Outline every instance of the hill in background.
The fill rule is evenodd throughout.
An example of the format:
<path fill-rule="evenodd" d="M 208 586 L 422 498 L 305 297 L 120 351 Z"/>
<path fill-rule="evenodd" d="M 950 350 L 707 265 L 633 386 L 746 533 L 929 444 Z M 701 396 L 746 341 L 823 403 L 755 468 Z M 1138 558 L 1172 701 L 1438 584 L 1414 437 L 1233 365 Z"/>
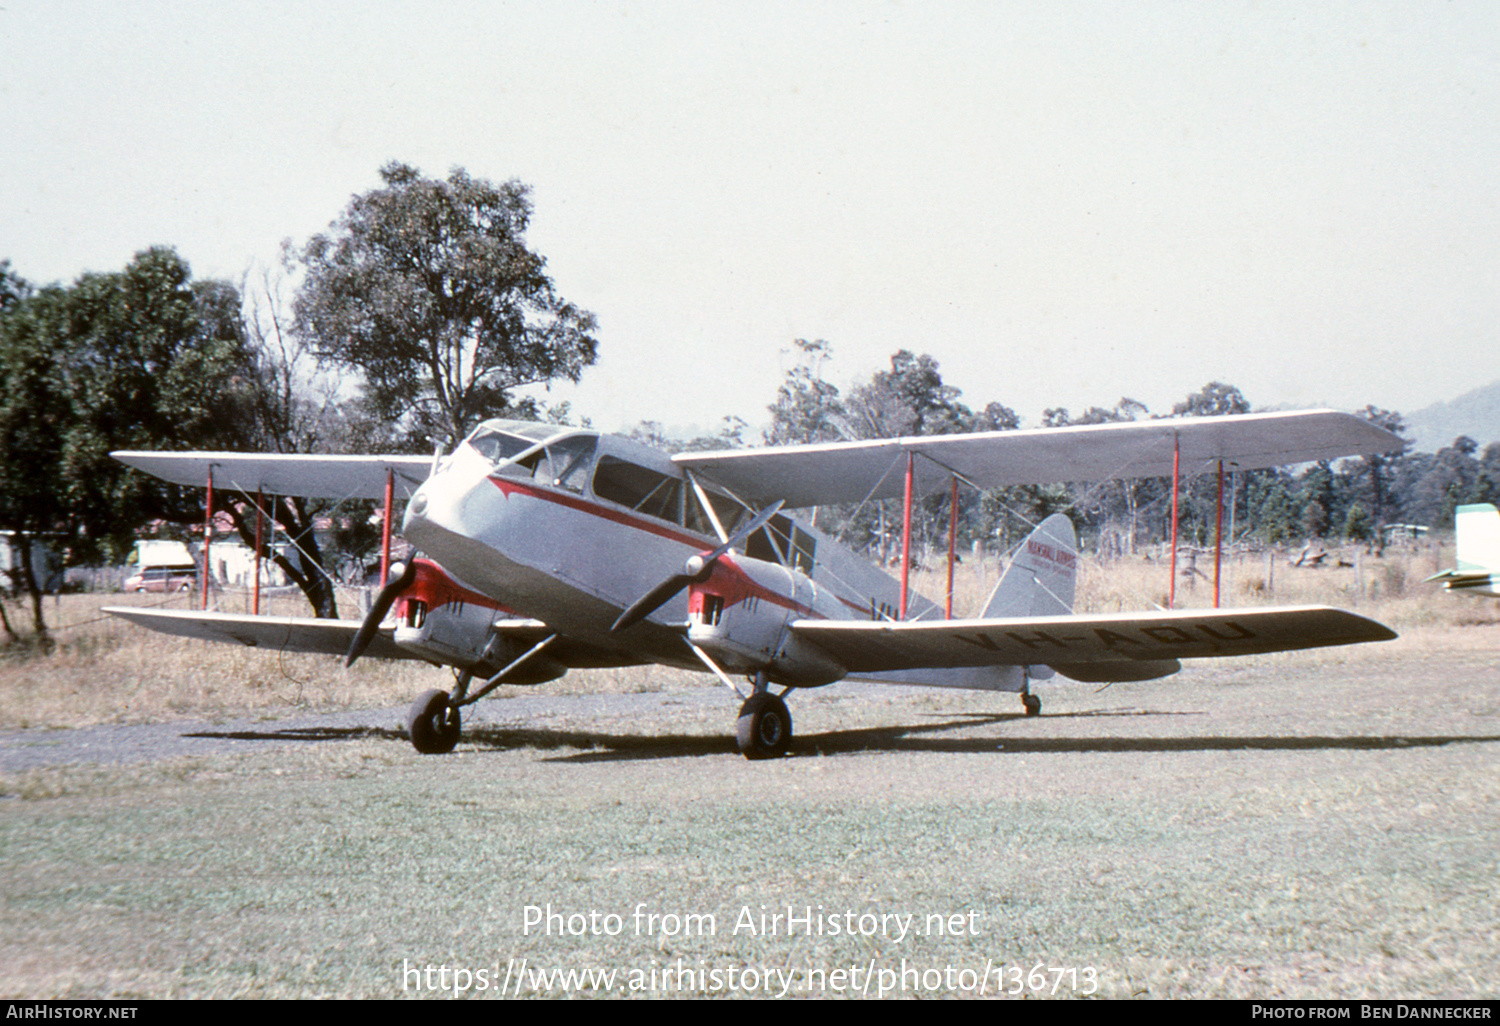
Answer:
<path fill-rule="evenodd" d="M 1415 441 L 1414 450 L 1432 452 L 1451 444 L 1456 437 L 1467 435 L 1482 446 L 1500 440 L 1500 382 L 1495 382 L 1447 402 L 1438 403 L 1403 416 L 1409 428 L 1408 435 Z"/>

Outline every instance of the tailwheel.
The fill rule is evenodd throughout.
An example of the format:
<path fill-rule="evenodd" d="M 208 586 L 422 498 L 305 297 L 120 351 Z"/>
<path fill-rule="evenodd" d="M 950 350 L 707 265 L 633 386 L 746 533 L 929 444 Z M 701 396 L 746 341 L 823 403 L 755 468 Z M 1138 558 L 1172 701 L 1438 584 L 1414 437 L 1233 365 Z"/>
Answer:
<path fill-rule="evenodd" d="M 1026 717 L 1034 717 L 1040 714 L 1042 705 L 1041 700 L 1036 696 L 1028 692 L 1023 692 L 1021 696 Z"/>
<path fill-rule="evenodd" d="M 777 758 L 787 753 L 792 736 L 792 722 L 788 708 L 781 698 L 766 691 L 756 691 L 741 707 L 736 727 L 737 741 L 740 752 L 748 759 Z"/>
<path fill-rule="evenodd" d="M 461 716 L 459 710 L 451 705 L 448 693 L 440 690 L 429 690 L 418 697 L 409 710 L 407 721 L 409 738 L 418 752 L 425 754 L 440 754 L 452 751 L 459 737 L 461 728 Z"/>

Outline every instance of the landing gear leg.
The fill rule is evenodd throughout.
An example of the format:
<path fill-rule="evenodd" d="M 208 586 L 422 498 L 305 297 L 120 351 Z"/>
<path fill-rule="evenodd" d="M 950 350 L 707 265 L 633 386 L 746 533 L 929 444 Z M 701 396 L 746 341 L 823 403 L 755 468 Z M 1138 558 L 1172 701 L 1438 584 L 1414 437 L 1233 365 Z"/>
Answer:
<path fill-rule="evenodd" d="M 765 673 L 757 674 L 754 693 L 742 704 L 736 724 L 736 733 L 739 750 L 747 759 L 777 758 L 786 754 L 792 738 L 792 722 L 788 708 L 782 699 L 768 691 Z"/>

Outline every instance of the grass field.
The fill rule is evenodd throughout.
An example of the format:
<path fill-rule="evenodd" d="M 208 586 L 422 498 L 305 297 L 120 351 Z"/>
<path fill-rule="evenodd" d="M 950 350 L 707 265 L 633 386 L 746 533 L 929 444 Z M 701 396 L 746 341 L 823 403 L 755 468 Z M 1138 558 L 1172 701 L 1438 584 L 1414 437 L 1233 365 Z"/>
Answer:
<path fill-rule="evenodd" d="M 394 730 L 321 734 L 266 750 L 114 767 L 79 763 L 0 778 L 0 994 L 15 997 L 365 997 L 576 993 L 954 996 L 1002 991 L 1033 996 L 1176 997 L 1497 997 L 1500 931 L 1493 895 L 1500 861 L 1500 700 L 1493 605 L 1423 591 L 1428 553 L 1399 568 L 1275 572 L 1267 597 L 1261 563 L 1238 566 L 1228 601 L 1351 605 L 1396 627 L 1400 641 L 1350 649 L 1199 663 L 1164 683 L 1046 688 L 1042 718 L 1021 718 L 1015 696 L 838 686 L 796 697 L 794 757 L 764 764 L 741 761 L 728 734 L 734 701 L 701 678 L 643 670 L 563 680 L 547 692 L 645 692 L 640 701 L 580 701 L 539 717 L 516 717 L 499 698 L 450 757 L 417 757 Z M 397 705 L 442 676 L 419 668 L 347 672 L 327 664 L 134 636 L 130 628 L 91 626 L 49 659 L 10 659 L 0 680 L 8 726 L 204 717 Z M 1118 566 L 1082 581 L 1080 608 L 1143 607 L 1160 571 Z M 559 980 L 557 970 L 600 974 Z"/>

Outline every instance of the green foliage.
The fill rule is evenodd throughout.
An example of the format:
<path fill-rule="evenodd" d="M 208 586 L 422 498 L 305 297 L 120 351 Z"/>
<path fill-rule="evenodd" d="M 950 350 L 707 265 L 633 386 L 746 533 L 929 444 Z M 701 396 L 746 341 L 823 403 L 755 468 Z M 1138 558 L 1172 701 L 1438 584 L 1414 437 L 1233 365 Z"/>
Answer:
<path fill-rule="evenodd" d="M 497 185 L 455 169 L 445 181 L 422 178 L 417 169 L 393 161 L 380 170 L 385 187 L 355 197 L 329 234 L 315 236 L 299 254 L 307 272 L 295 303 L 295 324 L 323 359 L 352 367 L 362 376 L 367 398 L 378 415 L 398 424 L 413 447 L 426 449 L 429 435 L 457 443 L 480 419 L 504 412 L 517 388 L 562 378 L 575 381 L 596 358 L 595 317 L 560 298 L 545 271 L 545 260 L 526 246 L 524 238 L 532 213 L 529 187 L 514 180 Z"/>
<path fill-rule="evenodd" d="M 192 282 L 189 267 L 172 249 L 155 248 L 140 252 L 122 272 L 85 274 L 72 287 L 50 286 L 33 292 L 5 267 L 0 322 L 0 525 L 65 549 L 73 565 L 123 556 L 137 527 L 155 518 L 189 520 L 201 515 L 196 497 L 133 473 L 108 456 L 113 449 L 204 449 L 232 447 L 233 420 L 223 414 L 243 388 L 248 364 L 234 287 L 222 282 Z M 34 578 L 28 571 L 18 585 L 32 593 L 37 631 L 44 631 Z"/>
<path fill-rule="evenodd" d="M 846 425 L 846 413 L 838 389 L 822 378 L 821 366 L 833 353 L 827 341 L 797 339 L 794 343 L 800 354 L 797 364 L 788 371 L 778 391 L 777 400 L 769 409 L 773 421 L 765 434 L 765 442 L 774 445 L 807 444 L 842 440 L 853 436 Z"/>
<path fill-rule="evenodd" d="M 1349 508 L 1343 524 L 1342 535 L 1352 541 L 1369 542 L 1374 539 L 1376 526 L 1360 503 L 1354 502 Z"/>
<path fill-rule="evenodd" d="M 1291 540 L 1296 534 L 1296 517 L 1295 504 L 1285 475 L 1277 472 L 1262 472 L 1253 483 L 1249 495 L 1252 522 L 1256 524 L 1256 531 L 1266 543 L 1273 544 Z"/>
<path fill-rule="evenodd" d="M 856 435 L 863 438 L 887 438 L 1010 429 L 1018 425 L 1018 418 L 1006 407 L 993 402 L 978 416 L 957 400 L 962 391 L 943 382 L 937 361 L 927 354 L 918 356 L 905 349 L 891 356 L 891 370 L 877 372 L 869 383 L 854 390 L 844 407 Z"/>
<path fill-rule="evenodd" d="M 1173 416 L 1218 416 L 1243 414 L 1251 412 L 1251 406 L 1238 388 L 1218 382 L 1211 382 L 1182 402 L 1174 405 Z"/>

